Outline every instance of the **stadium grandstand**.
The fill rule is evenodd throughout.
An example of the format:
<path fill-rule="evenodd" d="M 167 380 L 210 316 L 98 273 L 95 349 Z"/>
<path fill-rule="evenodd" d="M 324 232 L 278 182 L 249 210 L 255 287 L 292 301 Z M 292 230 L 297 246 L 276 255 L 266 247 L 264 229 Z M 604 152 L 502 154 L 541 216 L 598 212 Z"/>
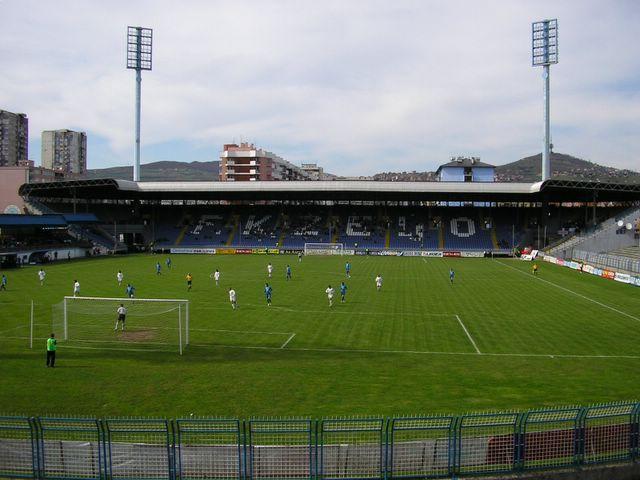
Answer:
<path fill-rule="evenodd" d="M 619 250 L 636 241 L 637 202 L 640 198 L 640 185 L 556 180 L 534 183 L 374 182 L 357 181 L 281 182 L 136 182 L 112 179 L 23 184 L 19 190 L 30 213 L 53 215 L 74 239 L 89 242 L 94 253 L 130 250 L 230 249 L 234 248 L 300 250 L 307 244 L 339 244 L 355 252 L 398 254 L 404 251 L 467 252 L 507 255 L 522 247 L 548 248 L 568 258 L 587 238 L 614 224 L 620 241 L 613 246 Z M 635 226 L 631 235 L 621 235 L 620 220 L 624 231 L 632 219 Z"/>

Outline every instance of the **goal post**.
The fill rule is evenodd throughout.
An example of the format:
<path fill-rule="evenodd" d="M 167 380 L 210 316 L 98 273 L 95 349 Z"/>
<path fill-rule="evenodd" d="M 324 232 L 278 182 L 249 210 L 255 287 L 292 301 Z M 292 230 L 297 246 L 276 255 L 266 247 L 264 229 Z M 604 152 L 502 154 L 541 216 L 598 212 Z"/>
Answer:
<path fill-rule="evenodd" d="M 189 299 L 134 298 L 65 296 L 59 304 L 53 306 L 52 317 L 52 326 L 60 332 L 63 341 L 93 345 L 81 348 L 99 348 L 100 343 L 112 348 L 117 345 L 119 349 L 143 350 L 160 349 L 177 349 L 182 356 L 184 347 L 189 344 Z M 124 325 L 118 321 L 118 310 L 121 305 L 125 308 L 126 312 Z"/>
<path fill-rule="evenodd" d="M 304 243 L 304 255 L 344 255 L 344 243 Z"/>

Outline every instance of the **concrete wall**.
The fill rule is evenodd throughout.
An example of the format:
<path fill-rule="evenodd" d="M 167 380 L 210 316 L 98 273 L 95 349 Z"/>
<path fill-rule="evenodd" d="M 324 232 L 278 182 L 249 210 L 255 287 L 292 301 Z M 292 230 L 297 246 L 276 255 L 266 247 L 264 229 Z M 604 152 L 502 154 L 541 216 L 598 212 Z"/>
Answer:
<path fill-rule="evenodd" d="M 4 167 L 0 169 L 0 213 L 24 213 L 24 201 L 18 194 L 18 187 L 24 183 L 28 182 L 29 176 L 29 171 L 28 167 Z M 19 211 L 10 211 L 16 207 Z"/>
<path fill-rule="evenodd" d="M 495 182 L 494 173 L 494 168 L 482 168 L 472 167 L 472 172 L 473 182 Z"/>
<path fill-rule="evenodd" d="M 440 181 L 449 182 L 447 181 L 456 182 L 464 182 L 464 167 L 442 167 L 440 174 Z"/>

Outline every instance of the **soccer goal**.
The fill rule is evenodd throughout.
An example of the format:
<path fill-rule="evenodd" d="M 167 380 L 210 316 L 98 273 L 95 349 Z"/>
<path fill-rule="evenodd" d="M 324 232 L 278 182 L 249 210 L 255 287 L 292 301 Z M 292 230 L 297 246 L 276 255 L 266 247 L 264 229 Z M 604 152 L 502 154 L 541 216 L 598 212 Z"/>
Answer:
<path fill-rule="evenodd" d="M 304 243 L 304 255 L 344 255 L 344 243 Z"/>
<path fill-rule="evenodd" d="M 58 338 L 65 341 L 84 344 L 84 348 L 91 348 L 86 345 L 95 345 L 95 349 L 104 344 L 108 348 L 118 348 L 135 350 L 142 349 L 177 350 L 182 356 L 184 348 L 189 344 L 189 301 L 182 299 L 161 299 L 82 297 L 65 296 L 62 302 L 53 306 L 52 326 L 58 331 Z M 126 321 L 123 329 L 121 324 L 116 325 L 118 310 L 121 305 L 126 309 Z"/>

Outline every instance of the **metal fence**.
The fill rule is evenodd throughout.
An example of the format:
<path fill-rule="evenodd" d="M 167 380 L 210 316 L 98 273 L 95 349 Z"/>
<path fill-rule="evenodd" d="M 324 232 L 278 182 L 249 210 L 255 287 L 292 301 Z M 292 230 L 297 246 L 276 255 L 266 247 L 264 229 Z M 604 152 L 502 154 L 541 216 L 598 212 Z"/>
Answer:
<path fill-rule="evenodd" d="M 582 261 L 593 265 L 599 268 L 608 268 L 617 271 L 621 270 L 637 274 L 640 273 L 640 260 L 636 260 L 631 258 L 618 255 L 591 252 L 580 250 L 573 250 L 571 257 L 575 260 Z"/>
<path fill-rule="evenodd" d="M 305 480 L 373 480 L 445 478 L 573 468 L 588 465 L 637 461 L 639 456 L 640 402 L 624 402 L 612 404 L 503 413 L 481 413 L 456 416 L 421 416 L 382 418 L 279 419 L 259 418 L 247 420 L 214 418 L 154 419 L 109 419 L 7 416 L 0 417 L 0 477 L 63 480 L 255 480 L 278 479 Z"/>

